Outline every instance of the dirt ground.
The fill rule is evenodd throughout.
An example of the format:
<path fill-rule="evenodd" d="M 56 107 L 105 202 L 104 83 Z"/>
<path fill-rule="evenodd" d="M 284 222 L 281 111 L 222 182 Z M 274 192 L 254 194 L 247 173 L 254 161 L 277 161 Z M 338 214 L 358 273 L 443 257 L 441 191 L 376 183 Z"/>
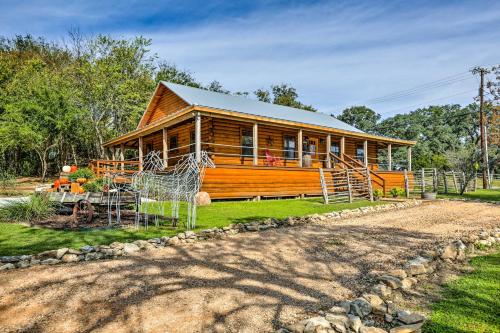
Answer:
<path fill-rule="evenodd" d="M 0 332 L 267 332 L 283 323 L 289 323 L 306 317 L 308 313 L 331 306 L 335 300 L 345 299 L 363 291 L 369 281 L 367 272 L 399 266 L 418 251 L 455 236 L 480 229 L 500 226 L 500 206 L 461 202 L 437 202 L 395 212 L 387 212 L 369 216 L 306 226 L 271 230 L 261 233 L 245 233 L 221 240 L 155 250 L 116 260 L 54 266 L 42 266 L 0 273 Z"/>

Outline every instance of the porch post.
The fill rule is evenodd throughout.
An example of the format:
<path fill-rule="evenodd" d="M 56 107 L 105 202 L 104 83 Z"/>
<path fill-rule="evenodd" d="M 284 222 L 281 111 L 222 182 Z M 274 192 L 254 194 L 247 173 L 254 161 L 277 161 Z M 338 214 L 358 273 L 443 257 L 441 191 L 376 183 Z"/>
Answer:
<path fill-rule="evenodd" d="M 366 139 L 363 144 L 364 161 L 365 168 L 366 167 L 368 167 L 368 142 Z"/>
<path fill-rule="evenodd" d="M 299 167 L 302 167 L 303 165 L 302 157 L 303 155 L 303 134 L 302 129 L 299 129 L 298 134 L 298 163 Z"/>
<path fill-rule="evenodd" d="M 258 124 L 254 122 L 253 127 L 253 165 L 258 165 L 259 161 L 258 150 Z"/>
<path fill-rule="evenodd" d="M 122 142 L 122 144 L 120 144 L 120 155 L 119 157 L 122 162 L 121 165 L 121 169 L 123 172 L 125 168 L 125 164 L 123 162 L 125 159 L 125 155 L 124 157 L 125 151 L 125 146 Z"/>
<path fill-rule="evenodd" d="M 139 167 L 139 171 L 142 171 L 143 169 L 143 138 L 141 135 L 138 140 L 138 149 Z"/>
<path fill-rule="evenodd" d="M 162 129 L 162 148 L 163 164 L 165 168 L 168 167 L 168 136 L 167 129 L 166 127 Z"/>
<path fill-rule="evenodd" d="M 331 136 L 332 135 L 328 134 L 326 140 L 326 166 L 327 168 L 331 168 L 331 159 L 330 155 L 331 147 Z"/>
<path fill-rule="evenodd" d="M 345 138 L 343 135 L 340 140 L 340 158 L 342 159 L 344 158 L 345 150 Z"/>
<path fill-rule="evenodd" d="M 195 115 L 195 154 L 196 160 L 197 162 L 201 162 L 201 116 L 199 112 L 198 111 Z"/>
<path fill-rule="evenodd" d="M 412 171 L 412 150 L 411 146 L 408 146 L 407 151 L 407 157 L 408 167 L 408 171 Z"/>
<path fill-rule="evenodd" d="M 388 171 L 392 171 L 392 144 L 388 144 L 387 149 L 388 165 Z"/>

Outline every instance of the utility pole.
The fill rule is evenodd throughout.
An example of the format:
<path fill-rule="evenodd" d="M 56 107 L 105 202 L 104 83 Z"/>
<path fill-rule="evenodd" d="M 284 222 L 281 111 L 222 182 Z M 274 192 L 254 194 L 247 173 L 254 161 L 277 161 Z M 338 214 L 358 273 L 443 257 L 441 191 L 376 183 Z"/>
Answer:
<path fill-rule="evenodd" d="M 481 155 L 482 165 L 482 169 L 483 189 L 487 189 L 489 180 L 488 177 L 488 159 L 486 141 L 485 134 L 484 107 L 484 76 L 489 72 L 486 68 L 477 67 L 472 70 L 472 74 L 480 74 L 479 101 L 480 102 L 479 109 L 479 117 L 480 135 Z"/>

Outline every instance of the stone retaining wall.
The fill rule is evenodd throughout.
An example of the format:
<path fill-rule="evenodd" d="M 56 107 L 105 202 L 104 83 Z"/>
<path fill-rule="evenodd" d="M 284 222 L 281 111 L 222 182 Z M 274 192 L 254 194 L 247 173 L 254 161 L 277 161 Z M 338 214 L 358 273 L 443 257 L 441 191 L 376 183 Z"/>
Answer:
<path fill-rule="evenodd" d="M 192 231 L 182 232 L 172 237 L 167 236 L 145 240 L 139 240 L 129 243 L 114 242 L 108 245 L 91 246 L 87 245 L 82 247 L 78 250 L 66 248 L 51 250 L 32 255 L 10 256 L 0 257 L 0 271 L 19 268 L 25 268 L 36 265 L 53 265 L 63 263 L 109 259 L 125 256 L 139 251 L 178 245 L 213 239 L 220 239 L 244 232 L 255 232 L 275 228 L 303 225 L 320 221 L 349 218 L 386 211 L 404 209 L 422 204 L 417 200 L 409 200 L 407 201 L 374 206 L 370 206 L 322 214 L 316 214 L 300 217 L 289 217 L 282 219 L 269 218 L 269 219 L 241 224 L 232 224 L 227 227 L 206 229 L 196 233 Z"/>

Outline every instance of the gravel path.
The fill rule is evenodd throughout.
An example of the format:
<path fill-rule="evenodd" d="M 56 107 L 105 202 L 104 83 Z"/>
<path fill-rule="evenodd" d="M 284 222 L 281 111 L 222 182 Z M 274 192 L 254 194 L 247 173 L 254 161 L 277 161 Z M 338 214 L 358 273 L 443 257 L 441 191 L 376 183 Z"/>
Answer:
<path fill-rule="evenodd" d="M 500 226 L 500 207 L 486 204 L 455 202 L 436 202 L 400 211 L 380 213 L 375 215 L 300 227 L 271 230 L 261 233 L 244 233 L 227 239 L 143 252 L 135 256 L 116 260 L 14 270 L 0 273 L 0 332 L 267 332 L 280 323 L 288 323 L 306 317 L 309 312 L 331 306 L 334 300 L 345 299 L 362 290 L 368 282 L 366 273 L 398 266 L 417 251 L 454 236 L 480 229 Z"/>

